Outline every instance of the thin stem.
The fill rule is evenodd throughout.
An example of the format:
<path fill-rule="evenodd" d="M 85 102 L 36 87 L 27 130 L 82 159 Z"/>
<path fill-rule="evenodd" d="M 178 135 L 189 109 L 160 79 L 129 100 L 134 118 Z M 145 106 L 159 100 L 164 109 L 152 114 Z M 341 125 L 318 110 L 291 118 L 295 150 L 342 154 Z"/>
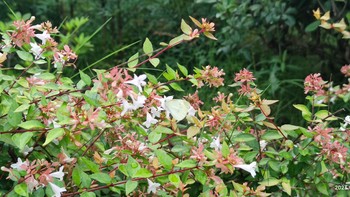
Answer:
<path fill-rule="evenodd" d="M 278 130 L 278 131 L 284 138 L 286 141 L 288 139 L 283 133 L 280 129 L 274 122 L 269 116 L 268 118 L 268 116 L 264 111 L 261 106 L 262 105 L 258 105 L 258 106 L 263 114 L 269 122 L 275 126 L 276 130 Z"/>
<path fill-rule="evenodd" d="M 105 128 L 104 130 L 102 130 L 99 134 L 93 141 L 86 149 L 83 153 L 82 156 L 84 156 L 87 152 L 94 144 L 102 135 L 106 130 Z"/>

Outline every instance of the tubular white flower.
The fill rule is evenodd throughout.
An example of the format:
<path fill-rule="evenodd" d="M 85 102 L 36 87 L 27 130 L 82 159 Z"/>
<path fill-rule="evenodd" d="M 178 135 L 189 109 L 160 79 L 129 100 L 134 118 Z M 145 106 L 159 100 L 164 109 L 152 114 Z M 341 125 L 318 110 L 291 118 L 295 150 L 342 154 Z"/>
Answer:
<path fill-rule="evenodd" d="M 257 163 L 255 161 L 250 164 L 244 164 L 234 165 L 235 168 L 240 168 L 250 173 L 253 178 L 256 176 L 256 172 L 255 171 L 257 167 Z"/>
<path fill-rule="evenodd" d="M 138 76 L 134 74 L 134 79 L 124 82 L 125 83 L 135 85 L 139 90 L 139 92 L 142 92 L 142 86 L 145 86 L 146 84 L 145 80 L 147 77 L 145 74 Z"/>
<path fill-rule="evenodd" d="M 58 172 L 51 173 L 50 176 L 53 177 L 58 178 L 61 182 L 63 179 L 64 174 L 63 170 L 64 166 L 62 166 L 60 167 Z"/>
<path fill-rule="evenodd" d="M 49 183 L 49 184 L 51 188 L 54 193 L 53 197 L 61 197 L 61 193 L 67 191 L 64 187 L 62 188 L 61 188 L 58 186 L 50 182 Z"/>
<path fill-rule="evenodd" d="M 220 143 L 220 135 L 216 137 L 214 137 L 214 138 L 210 145 L 210 147 L 216 149 L 214 150 L 220 151 L 222 147 L 222 145 Z"/>
<path fill-rule="evenodd" d="M 151 192 L 155 194 L 156 194 L 157 190 L 157 188 L 161 185 L 158 183 L 153 183 L 151 180 L 147 179 L 148 183 L 148 186 L 147 193 L 151 193 Z"/>
<path fill-rule="evenodd" d="M 43 45 L 44 45 L 49 38 L 52 38 L 49 36 L 51 35 L 46 32 L 48 31 L 45 31 L 41 34 L 35 34 L 35 38 L 36 37 L 41 40 Z"/>
<path fill-rule="evenodd" d="M 147 114 L 146 121 L 141 125 L 143 125 L 147 128 L 148 128 L 153 124 L 155 124 L 159 121 L 157 120 L 154 118 L 153 118 L 151 114 L 147 112 Z"/>
<path fill-rule="evenodd" d="M 24 167 L 27 167 L 29 165 L 28 161 L 22 162 L 21 158 L 18 158 L 18 159 L 17 163 L 11 164 L 11 168 L 19 170 L 24 170 L 23 166 Z"/>

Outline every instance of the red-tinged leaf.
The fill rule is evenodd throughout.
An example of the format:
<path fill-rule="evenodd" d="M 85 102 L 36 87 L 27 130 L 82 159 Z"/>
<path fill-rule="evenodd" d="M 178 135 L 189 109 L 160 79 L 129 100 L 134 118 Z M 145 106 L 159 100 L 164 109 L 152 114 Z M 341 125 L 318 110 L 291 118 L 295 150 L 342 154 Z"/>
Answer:
<path fill-rule="evenodd" d="M 271 112 L 271 110 L 269 106 L 267 105 L 263 105 L 265 104 L 261 105 L 260 104 L 260 108 L 262 112 L 265 116 L 269 116 Z"/>
<path fill-rule="evenodd" d="M 194 24 L 200 28 L 202 28 L 202 24 L 196 19 L 190 16 L 189 16 L 191 20 L 192 20 Z"/>
<path fill-rule="evenodd" d="M 204 35 L 209 38 L 213 40 L 217 40 L 216 36 L 215 38 L 214 35 L 212 33 L 208 32 L 204 32 Z"/>

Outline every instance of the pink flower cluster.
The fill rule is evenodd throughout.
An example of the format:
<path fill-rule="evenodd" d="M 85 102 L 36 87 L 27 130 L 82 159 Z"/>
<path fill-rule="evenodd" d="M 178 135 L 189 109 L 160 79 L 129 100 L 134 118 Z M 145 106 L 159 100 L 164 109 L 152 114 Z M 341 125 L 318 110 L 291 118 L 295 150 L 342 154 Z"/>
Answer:
<path fill-rule="evenodd" d="M 64 166 L 60 166 L 59 171 L 54 172 L 59 165 L 60 164 L 56 162 L 50 163 L 44 160 L 35 160 L 30 163 L 27 159 L 24 163 L 19 157 L 17 163 L 11 164 L 11 168 L 1 167 L 1 170 L 9 173 L 8 179 L 15 181 L 21 182 L 25 182 L 29 191 L 30 192 L 34 192 L 33 191 L 42 187 L 50 186 L 55 196 L 60 197 L 62 192 L 67 190 L 63 187 L 61 188 L 54 183 L 54 179 L 58 179 L 58 180 L 62 181 L 64 176 L 64 171 L 63 173 Z M 22 177 L 18 177 L 19 173 L 14 173 L 14 171 L 25 171 L 26 173 L 23 179 Z"/>
<path fill-rule="evenodd" d="M 219 70 L 218 67 L 213 67 L 213 68 L 209 65 L 205 67 L 205 69 L 201 71 L 201 75 L 200 80 L 203 80 L 204 82 L 208 83 L 210 87 L 212 86 L 217 87 L 222 86 L 224 85 L 223 80 L 224 82 L 224 78 L 221 77 L 225 75 L 225 74 L 223 70 Z M 202 84 L 201 81 L 198 83 L 201 84 Z M 201 85 L 199 85 L 200 88 Z"/>
<path fill-rule="evenodd" d="M 304 81 L 304 90 L 306 95 L 309 92 L 315 93 L 318 96 L 325 95 L 325 91 L 324 89 L 327 82 L 323 80 L 319 73 L 314 73 L 316 74 L 311 74 L 306 77 Z"/>
<path fill-rule="evenodd" d="M 250 88 L 250 83 L 254 81 L 255 79 L 252 72 L 251 72 L 245 68 L 242 70 L 240 70 L 240 72 L 235 74 L 235 76 L 234 81 L 237 82 L 241 83 L 241 89 L 239 90 L 239 94 L 244 95 L 245 95 L 251 92 L 252 90 L 251 86 Z"/>
<path fill-rule="evenodd" d="M 316 132 L 316 135 L 314 137 L 315 142 L 318 142 L 322 147 L 322 149 L 321 154 L 325 155 L 330 161 L 340 164 L 342 166 L 346 160 L 348 147 L 347 149 L 344 145 L 339 144 L 341 143 L 337 141 L 332 142 L 331 139 L 333 139 L 333 137 L 331 134 L 333 130 L 333 128 L 323 128 L 322 125 L 318 125 L 313 128 L 309 128 L 309 132 L 310 131 Z"/>

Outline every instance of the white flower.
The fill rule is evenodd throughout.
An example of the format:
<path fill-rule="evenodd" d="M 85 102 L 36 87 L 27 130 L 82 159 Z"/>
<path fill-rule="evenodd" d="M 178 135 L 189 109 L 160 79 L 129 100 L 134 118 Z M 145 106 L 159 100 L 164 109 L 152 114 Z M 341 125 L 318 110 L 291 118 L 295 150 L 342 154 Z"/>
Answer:
<path fill-rule="evenodd" d="M 134 78 L 135 79 L 124 82 L 125 83 L 132 84 L 136 86 L 139 90 L 139 92 L 142 92 L 142 87 L 140 86 L 145 86 L 146 84 L 145 80 L 147 77 L 145 74 L 138 76 L 134 74 Z"/>
<path fill-rule="evenodd" d="M 119 90 L 116 96 L 118 97 L 116 98 L 123 98 L 123 92 L 120 88 Z"/>
<path fill-rule="evenodd" d="M 28 161 L 22 162 L 21 158 L 18 158 L 18 159 L 17 163 L 11 164 L 11 168 L 19 170 L 24 170 L 29 164 L 29 162 Z"/>
<path fill-rule="evenodd" d="M 29 147 L 28 145 L 25 145 L 22 151 L 20 152 L 22 152 L 24 156 L 28 155 L 30 151 L 31 152 L 33 149 L 33 147 Z"/>
<path fill-rule="evenodd" d="M 222 145 L 220 143 L 220 136 L 216 136 L 218 137 L 214 137 L 213 141 L 211 142 L 210 147 L 216 149 L 214 150 L 220 151 L 222 147 Z"/>
<path fill-rule="evenodd" d="M 61 182 L 63 179 L 64 174 L 63 170 L 64 166 L 62 166 L 60 167 L 58 172 L 51 173 L 50 176 L 53 177 L 58 178 Z"/>
<path fill-rule="evenodd" d="M 147 179 L 148 183 L 148 186 L 147 193 L 151 193 L 151 192 L 155 194 L 156 194 L 157 190 L 157 188 L 161 185 L 158 183 L 153 183 L 151 180 Z"/>
<path fill-rule="evenodd" d="M 61 193 L 67 191 L 64 187 L 62 188 L 61 188 L 54 184 L 50 182 L 49 183 L 49 184 L 51 188 L 54 193 L 55 194 L 51 197 L 61 197 Z"/>
<path fill-rule="evenodd" d="M 234 165 L 235 168 L 240 168 L 250 173 L 253 178 L 256 176 L 256 172 L 255 171 L 257 167 L 257 163 L 255 162 L 250 163 L 252 164 L 246 164 Z"/>
<path fill-rule="evenodd" d="M 43 49 L 38 45 L 36 44 L 38 43 L 30 43 L 31 48 L 30 51 L 35 55 L 35 59 L 43 58 L 42 55 Z"/>
<path fill-rule="evenodd" d="M 39 182 L 35 179 L 34 179 L 33 175 L 31 176 L 25 180 L 25 181 L 27 185 L 28 190 L 30 193 L 33 192 L 34 188 L 35 188 L 37 189 L 39 185 Z"/>
<path fill-rule="evenodd" d="M 155 124 L 159 121 L 157 120 L 151 116 L 152 115 L 147 112 L 147 114 L 146 121 L 142 124 L 147 128 L 148 128 L 153 124 Z"/>
<path fill-rule="evenodd" d="M 260 150 L 264 150 L 267 144 L 268 143 L 264 140 L 262 140 L 259 142 L 260 146 Z"/>
<path fill-rule="evenodd" d="M 350 124 L 350 116 L 346 116 L 344 121 L 344 125 L 340 128 L 341 131 L 345 131 L 347 126 Z"/>
<path fill-rule="evenodd" d="M 133 102 L 134 108 L 135 109 L 137 109 L 143 107 L 145 102 L 147 99 L 144 95 L 137 95 L 137 100 L 136 100 L 131 96 Z"/>
<path fill-rule="evenodd" d="M 45 44 L 48 39 L 51 38 L 49 33 L 48 35 L 47 32 L 48 31 L 45 31 L 41 34 L 35 34 L 35 38 L 36 37 L 42 41 L 42 44 Z"/>
<path fill-rule="evenodd" d="M 122 113 L 121 111 L 121 116 L 124 116 L 127 111 L 131 111 L 135 109 L 134 105 L 127 102 L 127 100 L 123 99 L 122 102 L 122 106 L 124 107 Z"/>
<path fill-rule="evenodd" d="M 161 108 L 159 108 L 151 107 L 151 111 L 152 117 L 160 117 L 160 114 Z"/>

